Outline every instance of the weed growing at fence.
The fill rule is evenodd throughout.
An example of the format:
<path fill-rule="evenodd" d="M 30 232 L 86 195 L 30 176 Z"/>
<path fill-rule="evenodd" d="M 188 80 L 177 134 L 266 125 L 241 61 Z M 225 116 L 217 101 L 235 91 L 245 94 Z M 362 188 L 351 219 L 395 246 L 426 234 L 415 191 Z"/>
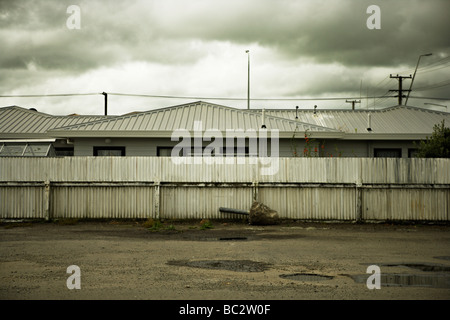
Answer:
<path fill-rule="evenodd" d="M 177 231 L 174 225 L 172 224 L 171 224 L 167 226 L 163 224 L 160 220 L 155 220 L 151 218 L 142 223 L 143 227 L 153 232 L 157 232 L 163 230 L 173 231 Z"/>
<path fill-rule="evenodd" d="M 201 230 L 212 229 L 213 227 L 212 223 L 209 220 L 205 219 L 207 220 L 202 220 L 200 223 L 201 226 L 200 227 Z"/>
<path fill-rule="evenodd" d="M 163 226 L 163 225 L 160 220 L 149 219 L 143 223 L 143 226 L 148 229 L 152 231 L 156 231 L 160 230 Z"/>

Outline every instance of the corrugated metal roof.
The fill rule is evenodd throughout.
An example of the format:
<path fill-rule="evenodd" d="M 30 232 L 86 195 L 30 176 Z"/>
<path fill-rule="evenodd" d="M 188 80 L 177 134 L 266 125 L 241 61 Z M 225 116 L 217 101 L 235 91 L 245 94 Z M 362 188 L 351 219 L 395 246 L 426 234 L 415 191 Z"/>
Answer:
<path fill-rule="evenodd" d="M 240 109 L 199 101 L 197 102 L 143 112 L 132 113 L 120 116 L 55 116 L 15 106 L 0 108 L 0 138 L 7 139 L 70 137 L 114 136 L 129 137 L 170 137 L 173 132 L 178 129 L 194 130 L 194 121 L 202 121 L 202 130 L 215 129 L 222 131 L 237 129 L 260 129 L 262 122 L 262 109 Z M 268 129 L 278 129 L 281 137 L 292 137 L 293 132 L 310 132 L 315 137 L 322 138 L 399 140 L 404 139 L 423 139 L 432 134 L 434 126 L 443 120 L 450 124 L 450 113 L 405 106 L 397 106 L 388 108 L 375 110 L 360 109 L 356 110 L 325 110 L 265 109 L 265 124 Z M 369 113 L 372 131 L 367 131 Z"/>
<path fill-rule="evenodd" d="M 266 110 L 266 114 L 272 115 L 289 119 L 294 119 L 298 114 L 298 120 L 304 122 L 328 127 L 340 130 L 346 133 L 347 138 L 357 135 L 364 135 L 368 134 L 372 135 L 387 134 L 410 136 L 417 135 L 430 135 L 433 131 L 434 125 L 438 124 L 445 120 L 446 124 L 450 124 L 450 113 L 424 109 L 415 107 L 403 106 L 394 106 L 389 108 L 374 110 L 361 109 L 359 110 L 315 110 L 310 109 L 306 110 L 284 109 L 272 109 Z M 369 114 L 370 114 L 370 126 L 372 130 L 370 133 L 367 131 Z M 258 109 L 253 112 L 259 112 Z"/>
<path fill-rule="evenodd" d="M 35 138 L 52 137 L 52 135 L 48 134 L 48 130 L 59 127 L 80 124 L 78 123 L 90 122 L 105 118 L 105 116 L 80 116 L 76 115 L 64 116 L 55 116 L 16 106 L 11 106 L 9 107 L 0 108 L 0 138 Z"/>
<path fill-rule="evenodd" d="M 195 131 L 195 121 L 201 121 L 202 126 L 201 130 L 215 129 L 225 133 L 228 130 L 242 129 L 245 130 L 252 129 L 256 130 L 260 129 L 263 122 L 262 112 L 257 113 L 248 111 L 199 101 L 194 103 L 187 104 L 150 111 L 119 116 L 115 118 L 83 123 L 56 128 L 50 131 L 53 134 L 63 134 L 70 137 L 90 135 L 93 131 L 98 136 L 104 134 L 110 136 L 114 133 L 129 137 L 134 136 L 170 136 L 172 132 L 178 129 L 185 129 L 189 131 Z M 341 135 L 340 130 L 335 129 L 320 125 L 291 120 L 266 114 L 264 124 L 268 130 L 273 129 L 279 130 L 280 134 L 288 132 L 291 133 L 295 131 L 303 132 L 307 131 L 325 134 L 329 134 L 337 137 Z"/>

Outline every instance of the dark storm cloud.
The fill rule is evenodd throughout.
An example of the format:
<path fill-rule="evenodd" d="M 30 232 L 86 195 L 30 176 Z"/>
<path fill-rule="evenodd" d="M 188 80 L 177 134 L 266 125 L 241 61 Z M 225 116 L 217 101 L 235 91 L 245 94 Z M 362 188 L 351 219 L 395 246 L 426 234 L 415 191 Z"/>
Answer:
<path fill-rule="evenodd" d="M 244 76 L 235 70 L 230 71 L 229 64 L 245 60 L 244 49 L 256 48 L 251 54 L 261 54 L 259 61 L 252 71 L 260 75 L 260 79 L 252 78 L 252 93 L 261 95 L 288 96 L 360 93 L 360 84 L 365 74 L 379 76 L 370 70 L 381 69 L 381 78 L 364 79 L 364 90 L 391 73 L 413 69 L 420 54 L 434 52 L 429 61 L 447 56 L 450 52 L 449 23 L 450 1 L 446 0 L 173 0 L 142 0 L 118 1 L 96 0 L 22 0 L 8 1 L 0 0 L 0 92 L 16 91 L 26 94 L 35 89 L 42 90 L 42 83 L 58 83 L 60 78 L 81 91 L 86 91 L 86 80 L 93 74 L 92 87 L 116 84 L 121 89 L 126 83 L 147 81 L 149 85 L 157 83 L 153 88 L 163 88 L 175 94 L 188 95 L 186 82 L 195 83 L 195 95 L 201 95 L 205 87 L 221 96 L 224 91 L 236 96 L 241 92 L 234 79 Z M 381 30 L 369 30 L 365 24 L 370 15 L 365 10 L 373 4 L 381 8 Z M 78 5 L 81 10 L 81 30 L 69 30 L 65 24 L 70 15 L 66 11 L 70 5 Z M 234 60 L 218 53 L 224 48 L 241 53 L 230 53 Z M 213 88 L 220 79 L 229 77 L 224 85 Z M 58 88 L 51 86 L 48 91 L 67 91 L 66 87 Z M 445 87 L 435 92 L 447 96 Z M 142 67 L 142 73 L 133 67 L 134 62 Z M 395 89 L 396 81 L 391 81 L 393 86 L 385 89 Z M 135 85 L 137 91 L 147 88 Z M 186 77 L 179 77 L 181 72 L 186 73 Z"/>
<path fill-rule="evenodd" d="M 47 69 L 83 70 L 130 60 L 145 60 L 166 63 L 192 63 L 202 55 L 198 52 L 192 52 L 185 45 L 189 40 L 216 41 L 227 41 L 240 44 L 255 43 L 275 50 L 289 58 L 310 57 L 321 63 L 337 62 L 348 65 L 369 66 L 386 66 L 413 62 L 419 52 L 432 50 L 444 52 L 450 50 L 450 43 L 447 35 L 450 25 L 447 15 L 450 10 L 450 3 L 446 0 L 418 1 L 333 1 L 289 1 L 285 0 L 211 1 L 80 1 L 82 29 L 78 30 L 68 30 L 65 25 L 68 15 L 65 9 L 75 1 L 20 1 L 2 1 L 0 25 L 2 30 L 3 53 L 0 58 L 0 68 L 26 68 L 30 62 Z M 366 27 L 367 7 L 373 3 L 379 4 L 381 11 L 381 30 L 370 30 Z M 179 54 L 184 45 L 184 54 Z"/>
<path fill-rule="evenodd" d="M 374 1 L 368 0 L 286 1 L 235 1 L 231 0 L 212 6 L 210 2 L 196 1 L 194 5 L 179 6 L 177 11 L 176 1 L 168 1 L 172 6 L 161 16 L 155 15 L 156 24 L 155 28 L 168 37 L 180 39 L 193 38 L 228 41 L 239 43 L 255 43 L 277 49 L 291 58 L 311 57 L 320 62 L 339 62 L 343 64 L 374 66 L 386 66 L 409 62 L 424 50 L 433 49 L 440 52 L 449 51 L 450 45 L 447 34 L 450 24 L 447 14 L 450 10 L 450 2 L 446 0 L 421 1 L 407 0 Z M 381 10 L 381 30 L 369 30 L 365 24 L 370 15 L 366 9 L 372 4 L 378 4 Z"/>

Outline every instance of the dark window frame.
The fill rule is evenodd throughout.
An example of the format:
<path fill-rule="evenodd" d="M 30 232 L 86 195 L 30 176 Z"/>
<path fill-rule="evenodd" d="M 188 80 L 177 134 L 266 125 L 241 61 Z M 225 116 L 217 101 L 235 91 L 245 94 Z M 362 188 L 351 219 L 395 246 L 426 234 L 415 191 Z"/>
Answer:
<path fill-rule="evenodd" d="M 112 147 L 98 146 L 94 146 L 93 149 L 93 155 L 95 156 L 99 156 L 98 153 L 98 151 L 107 150 L 117 150 L 121 151 L 121 156 L 125 156 L 126 154 L 126 149 L 127 148 L 118 146 L 116 147 Z"/>
<path fill-rule="evenodd" d="M 402 158 L 402 149 L 400 148 L 374 148 L 374 157 L 377 158 L 382 156 L 377 155 L 377 153 L 386 152 L 398 152 L 398 156 L 393 156 L 389 158 Z"/>
<path fill-rule="evenodd" d="M 74 156 L 74 147 L 54 147 L 56 157 L 73 156 Z M 57 154 L 60 152 L 63 152 L 64 154 Z M 70 154 L 66 154 L 64 153 L 68 153 Z"/>
<path fill-rule="evenodd" d="M 247 157 L 252 156 L 258 156 L 256 155 L 250 155 L 249 152 L 249 147 L 245 146 L 243 152 L 241 152 L 242 148 L 235 146 L 234 147 L 234 151 L 233 156 L 237 156 L 241 157 L 243 156 Z M 157 156 L 161 158 L 160 151 L 163 150 L 171 150 L 175 147 L 169 147 L 159 146 L 161 147 L 157 147 Z M 196 154 L 193 146 L 192 145 L 189 152 L 187 155 L 185 154 L 181 156 L 193 156 Z M 226 151 L 226 147 L 222 147 L 220 151 L 220 155 L 225 157 L 226 155 L 227 157 Z M 201 156 L 203 156 L 205 149 L 209 147 L 207 146 L 202 146 Z M 216 156 L 214 152 L 212 154 L 213 157 Z M 183 151 L 185 150 L 184 148 Z M 240 152 L 237 151 L 239 150 Z"/>
<path fill-rule="evenodd" d="M 161 146 L 163 147 L 158 146 L 157 149 L 157 156 L 160 157 L 162 156 L 160 154 L 161 150 L 170 150 L 170 154 L 172 151 L 172 149 L 175 147 L 169 147 Z"/>

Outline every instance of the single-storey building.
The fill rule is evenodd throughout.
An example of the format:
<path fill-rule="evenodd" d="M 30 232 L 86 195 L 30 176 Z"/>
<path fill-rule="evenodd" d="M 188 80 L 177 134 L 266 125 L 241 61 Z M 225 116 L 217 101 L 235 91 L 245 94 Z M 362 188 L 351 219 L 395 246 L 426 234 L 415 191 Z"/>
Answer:
<path fill-rule="evenodd" d="M 110 116 L 98 115 L 94 116 L 78 115 L 57 116 L 15 106 L 0 108 L 0 156 L 131 156 L 212 155 L 226 154 L 251 156 L 262 155 L 263 147 L 268 146 L 265 155 L 285 157 L 305 156 L 342 157 L 412 157 L 417 147 L 415 143 L 431 136 L 434 126 L 444 121 L 450 124 L 450 113 L 407 106 L 395 106 L 377 110 L 361 109 L 355 110 L 319 109 L 240 109 L 199 101 L 149 111 Z"/>

